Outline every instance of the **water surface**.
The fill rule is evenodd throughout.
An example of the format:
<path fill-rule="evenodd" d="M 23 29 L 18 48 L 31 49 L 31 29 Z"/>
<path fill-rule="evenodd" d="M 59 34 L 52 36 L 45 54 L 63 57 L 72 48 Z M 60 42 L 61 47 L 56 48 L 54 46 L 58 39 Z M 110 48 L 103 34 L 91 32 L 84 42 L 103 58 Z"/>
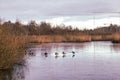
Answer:
<path fill-rule="evenodd" d="M 35 55 L 28 59 L 29 72 L 26 76 L 25 80 L 120 80 L 120 53 L 119 55 L 120 49 L 120 45 L 118 44 L 113 44 L 109 42 L 91 42 L 89 43 L 52 43 L 48 44 L 36 45 L 35 47 L 28 49 L 32 51 L 33 51 L 34 54 Z M 47 56 L 44 54 L 45 52 L 49 54 Z M 55 55 L 56 51 L 59 55 L 57 56 Z M 61 53 L 65 52 L 66 54 L 64 55 Z M 72 52 L 73 50 L 75 53 L 74 55 Z"/>
<path fill-rule="evenodd" d="M 32 46 L 32 47 L 27 50 L 28 55 L 26 61 L 26 67 L 24 68 L 22 68 L 22 78 L 14 79 L 15 80 L 120 80 L 120 44 L 113 44 L 110 42 L 90 42 L 86 43 L 49 43 L 37 45 Z M 16 73 L 14 69 L 14 71 L 14 76 Z M 54 54 L 57 53 L 57 55 Z M 62 53 L 64 52 L 65 54 Z M 48 54 L 45 54 L 46 53 Z"/>

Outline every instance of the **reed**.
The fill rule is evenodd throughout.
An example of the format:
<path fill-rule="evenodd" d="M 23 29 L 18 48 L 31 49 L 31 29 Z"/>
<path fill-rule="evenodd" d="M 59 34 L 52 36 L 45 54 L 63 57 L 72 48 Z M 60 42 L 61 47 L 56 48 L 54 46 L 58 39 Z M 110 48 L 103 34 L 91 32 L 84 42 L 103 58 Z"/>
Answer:
<path fill-rule="evenodd" d="M 54 43 L 67 42 L 86 42 L 91 41 L 91 36 L 85 35 L 62 35 L 64 36 L 60 35 L 42 35 L 40 36 L 30 36 L 28 37 L 30 41 L 28 42 L 39 43 Z"/>
<path fill-rule="evenodd" d="M 113 43 L 120 43 L 120 33 L 115 33 L 111 36 L 113 37 L 112 42 Z"/>
<path fill-rule="evenodd" d="M 22 37 L 13 35 L 11 35 L 4 33 L 0 33 L 0 69 L 5 69 L 10 68 L 16 63 L 22 63 L 25 52 L 24 50 L 24 46 L 26 42 L 27 37 L 26 39 L 26 37 Z"/>

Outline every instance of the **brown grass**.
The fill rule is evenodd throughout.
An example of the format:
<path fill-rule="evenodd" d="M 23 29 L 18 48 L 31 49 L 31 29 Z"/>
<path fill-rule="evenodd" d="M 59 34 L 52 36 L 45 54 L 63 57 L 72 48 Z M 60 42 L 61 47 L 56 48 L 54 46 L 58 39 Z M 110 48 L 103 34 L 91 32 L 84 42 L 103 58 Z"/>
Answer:
<path fill-rule="evenodd" d="M 112 35 L 94 35 L 92 36 L 91 37 L 92 41 L 110 41 L 114 38 L 113 37 Z"/>
<path fill-rule="evenodd" d="M 112 42 L 115 43 L 120 43 L 120 33 L 115 33 L 111 36 L 113 36 Z"/>
<path fill-rule="evenodd" d="M 79 36 L 73 35 L 64 35 L 66 36 L 62 35 L 64 36 L 58 35 L 53 35 L 55 36 L 49 35 L 44 35 L 40 36 L 30 36 L 28 37 L 30 41 L 30 42 L 37 43 L 54 43 L 67 42 L 86 42 L 91 41 L 91 36 L 83 35 Z"/>
<path fill-rule="evenodd" d="M 120 34 L 118 33 L 114 33 L 116 34 L 108 35 L 62 35 L 64 36 L 60 35 L 49 35 L 35 36 L 30 36 L 28 37 L 29 41 L 29 42 L 38 43 L 53 43 L 68 42 L 83 42 L 98 41 L 109 41 L 116 42 L 120 42 Z"/>
<path fill-rule="evenodd" d="M 26 42 L 26 37 L 23 37 L 11 35 L 7 35 L 2 33 L 1 35 L 0 33 L 0 69 L 4 69 L 12 67 L 15 63 L 19 63 L 23 61 L 24 51 L 24 45 Z"/>

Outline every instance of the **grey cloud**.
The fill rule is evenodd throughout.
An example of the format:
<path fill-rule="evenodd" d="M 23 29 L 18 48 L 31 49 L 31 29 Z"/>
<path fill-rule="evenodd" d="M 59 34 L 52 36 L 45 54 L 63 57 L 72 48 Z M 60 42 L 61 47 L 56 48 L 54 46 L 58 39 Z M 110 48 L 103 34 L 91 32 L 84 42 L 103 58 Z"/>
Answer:
<path fill-rule="evenodd" d="M 115 10 L 109 6 L 111 5 L 106 3 L 100 2 L 87 2 L 85 3 L 72 3 L 67 5 L 63 5 L 63 6 L 57 8 L 57 10 L 50 10 L 53 12 L 47 12 L 54 15 L 74 15 L 72 16 L 77 15 L 88 15 L 92 13 L 93 12 L 110 12 Z"/>
<path fill-rule="evenodd" d="M 49 17 L 66 16 L 73 16 L 94 15 L 90 13 L 95 12 L 113 12 L 120 11 L 119 6 L 120 8 L 119 2 L 120 4 L 120 1 L 118 0 L 108 0 L 110 1 L 106 0 L 107 1 L 103 0 L 0 0 L 0 16 L 3 17 L 7 18 L 8 19 L 14 17 L 12 18 L 19 17 L 22 19 L 26 19 L 27 18 L 31 19 L 33 18 L 37 19 L 39 18 L 43 19 Z"/>

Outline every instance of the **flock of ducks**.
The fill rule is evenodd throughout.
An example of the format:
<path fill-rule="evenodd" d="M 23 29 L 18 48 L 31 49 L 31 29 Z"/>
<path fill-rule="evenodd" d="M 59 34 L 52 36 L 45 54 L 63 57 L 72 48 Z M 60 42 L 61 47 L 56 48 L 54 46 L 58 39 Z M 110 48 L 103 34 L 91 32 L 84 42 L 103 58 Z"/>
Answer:
<path fill-rule="evenodd" d="M 55 57 L 58 57 L 60 55 L 58 54 L 60 53 L 56 52 L 54 53 Z M 72 52 L 72 57 L 76 56 L 75 55 L 75 52 L 73 50 Z M 64 52 L 62 52 L 63 56 L 61 57 L 65 57 L 66 55 L 66 53 Z M 44 54 L 46 58 L 48 55 L 48 53 L 46 52 Z"/>
<path fill-rule="evenodd" d="M 56 58 L 60 56 L 58 55 L 61 55 L 61 53 L 55 52 L 54 54 Z M 34 56 L 36 55 L 30 50 L 29 53 L 29 55 Z M 62 53 L 62 57 L 66 57 L 66 54 L 68 54 L 63 51 Z M 72 57 L 75 57 L 75 52 L 74 51 L 70 52 L 72 53 Z M 46 51 L 44 54 L 45 57 L 48 57 L 48 53 Z"/>

